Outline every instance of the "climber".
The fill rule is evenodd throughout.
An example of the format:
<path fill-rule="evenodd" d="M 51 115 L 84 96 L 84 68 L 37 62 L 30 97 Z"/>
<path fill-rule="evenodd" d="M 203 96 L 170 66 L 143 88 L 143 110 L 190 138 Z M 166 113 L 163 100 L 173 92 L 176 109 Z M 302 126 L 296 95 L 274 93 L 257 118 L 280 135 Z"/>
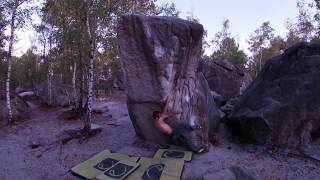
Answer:
<path fill-rule="evenodd" d="M 183 123 L 178 124 L 177 126 L 173 127 L 166 123 L 165 119 L 176 115 L 181 113 L 167 111 L 168 110 L 168 106 L 171 100 L 170 97 L 167 97 L 165 102 L 165 106 L 162 111 L 163 112 L 155 111 L 154 111 L 152 115 L 153 117 L 155 127 L 159 129 L 162 133 L 168 136 L 169 136 L 171 141 L 174 142 L 180 141 L 182 143 L 187 145 L 192 151 L 196 153 L 200 153 L 203 152 L 204 148 L 200 147 L 196 147 L 184 132 L 187 130 L 192 130 L 199 129 L 202 127 L 200 126 L 194 125 L 196 126 L 191 126 L 187 124 Z"/>

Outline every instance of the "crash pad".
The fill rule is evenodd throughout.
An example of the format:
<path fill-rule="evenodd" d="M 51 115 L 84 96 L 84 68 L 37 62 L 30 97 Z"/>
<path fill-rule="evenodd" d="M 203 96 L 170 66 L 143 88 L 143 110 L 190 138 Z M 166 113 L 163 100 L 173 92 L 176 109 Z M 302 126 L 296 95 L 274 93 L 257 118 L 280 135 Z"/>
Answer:
<path fill-rule="evenodd" d="M 161 158 L 178 159 L 182 159 L 187 162 L 191 161 L 192 157 L 192 152 L 190 151 L 179 149 L 159 149 L 154 156 L 154 158 L 158 159 Z"/>
<path fill-rule="evenodd" d="M 134 171 L 136 170 L 136 169 L 139 165 L 140 164 L 129 161 L 125 160 L 121 160 L 112 166 L 102 173 L 97 176 L 96 178 L 100 180 L 121 180 L 125 178 L 129 175 Z"/>
<path fill-rule="evenodd" d="M 108 150 L 104 150 L 91 158 L 77 165 L 71 169 L 72 172 L 78 175 L 87 179 L 95 179 L 95 177 L 102 173 L 120 161 L 123 160 L 131 162 L 137 162 L 139 158 L 140 157 L 132 157 L 118 153 L 112 153 Z"/>
<path fill-rule="evenodd" d="M 140 165 L 136 171 L 135 171 L 130 175 L 129 175 L 127 179 L 134 180 L 179 180 L 181 176 L 184 164 L 184 160 L 182 159 L 160 159 L 148 158 L 142 157 L 138 162 Z"/>

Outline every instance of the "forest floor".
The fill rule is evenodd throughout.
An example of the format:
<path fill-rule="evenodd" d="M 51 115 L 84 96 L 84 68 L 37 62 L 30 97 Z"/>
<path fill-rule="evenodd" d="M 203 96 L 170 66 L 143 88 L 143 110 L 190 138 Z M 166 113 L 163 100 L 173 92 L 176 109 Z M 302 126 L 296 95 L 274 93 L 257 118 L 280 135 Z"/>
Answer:
<path fill-rule="evenodd" d="M 128 115 L 125 96 L 119 92 L 114 95 L 94 102 L 94 108 L 103 110 L 103 113 L 94 115 L 93 123 L 102 127 L 102 131 L 97 135 L 80 144 L 77 139 L 72 140 L 64 145 L 57 143 L 65 130 L 79 128 L 83 127 L 83 119 L 68 121 L 60 119 L 62 113 L 71 108 L 48 108 L 40 107 L 36 102 L 32 110 L 31 117 L 23 121 L 18 122 L 14 125 L 0 128 L 0 180 L 14 180 L 21 179 L 26 180 L 63 179 L 67 180 L 80 179 L 69 172 L 70 168 L 86 160 L 95 154 L 106 149 L 130 155 L 152 157 L 158 148 L 155 144 L 141 142 L 136 136 Z M 264 146 L 242 145 L 230 142 L 224 137 L 221 145 L 211 147 L 209 152 L 194 155 L 191 162 L 185 164 L 182 179 L 188 179 L 192 180 L 205 178 L 214 180 L 223 177 L 228 176 L 226 169 L 235 166 L 243 167 L 257 174 L 260 179 L 271 180 L 320 180 L 320 162 L 296 156 L 291 156 L 281 153 L 270 153 Z"/>

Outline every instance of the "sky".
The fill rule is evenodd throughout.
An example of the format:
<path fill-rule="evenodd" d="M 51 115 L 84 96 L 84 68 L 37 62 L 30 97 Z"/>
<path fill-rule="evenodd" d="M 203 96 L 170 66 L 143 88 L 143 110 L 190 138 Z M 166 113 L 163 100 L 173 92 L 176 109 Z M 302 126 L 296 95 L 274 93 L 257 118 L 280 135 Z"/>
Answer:
<path fill-rule="evenodd" d="M 285 23 L 288 18 L 294 19 L 298 15 L 298 11 L 296 7 L 296 0 L 158 0 L 157 3 L 159 5 L 163 3 L 175 3 L 176 7 L 181 11 L 180 17 L 185 18 L 188 13 L 193 13 L 200 21 L 200 22 L 208 32 L 207 41 L 210 42 L 213 38 L 215 33 L 221 30 L 223 20 L 230 19 L 230 25 L 231 35 L 236 38 L 237 42 L 240 44 L 240 48 L 244 50 L 248 53 L 246 40 L 249 39 L 250 34 L 261 25 L 264 21 L 270 21 L 271 26 L 275 29 L 275 34 L 284 37 L 286 33 Z M 18 42 L 14 48 L 14 55 L 20 56 L 30 48 L 32 44 L 35 44 L 35 33 L 30 25 L 22 29 L 18 30 L 17 33 Z M 212 53 L 212 47 L 206 50 L 207 55 Z"/>
<path fill-rule="evenodd" d="M 158 0 L 158 4 L 169 2 L 170 3 L 175 3 L 176 6 L 181 12 L 180 16 L 184 19 L 188 12 L 190 12 L 194 14 L 200 21 L 208 33 L 207 41 L 210 42 L 213 38 L 215 33 L 221 30 L 223 20 L 230 19 L 230 25 L 231 35 L 236 38 L 241 48 L 247 52 L 248 46 L 246 42 L 252 32 L 260 26 L 264 21 L 270 21 L 271 26 L 275 29 L 275 34 L 284 37 L 286 34 L 286 30 L 285 23 L 288 18 L 293 19 L 298 15 L 298 11 L 296 7 L 296 0 Z M 211 54 L 212 52 L 212 48 L 205 52 Z"/>

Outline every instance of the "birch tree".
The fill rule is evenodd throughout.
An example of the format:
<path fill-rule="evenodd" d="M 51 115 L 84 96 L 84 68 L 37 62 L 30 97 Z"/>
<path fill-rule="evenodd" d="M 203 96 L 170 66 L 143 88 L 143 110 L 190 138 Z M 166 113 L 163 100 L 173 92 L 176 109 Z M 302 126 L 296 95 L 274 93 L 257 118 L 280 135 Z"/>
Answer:
<path fill-rule="evenodd" d="M 310 41 L 312 38 L 314 33 L 313 33 L 315 29 L 313 20 L 311 14 L 306 7 L 308 5 L 303 1 L 298 1 L 297 4 L 297 6 L 299 13 L 297 17 L 297 25 L 296 23 L 297 28 L 297 32 L 300 38 L 304 41 Z"/>
<path fill-rule="evenodd" d="M 88 37 L 89 41 L 89 48 L 88 77 L 88 85 L 87 106 L 84 130 L 90 130 L 91 128 L 92 107 L 93 95 L 93 63 L 95 59 L 96 39 L 97 20 L 97 16 L 95 12 L 96 7 L 97 3 L 93 0 L 87 0 L 87 21 L 86 21 Z"/>
<path fill-rule="evenodd" d="M 40 34 L 39 39 L 41 45 L 42 43 L 43 48 L 42 49 L 42 57 L 43 61 L 47 61 L 48 66 L 47 75 L 47 83 L 48 95 L 48 99 L 47 103 L 50 107 L 52 104 L 52 85 L 53 67 L 53 63 L 52 54 L 50 55 L 51 50 L 52 52 L 53 40 L 53 35 L 54 31 L 53 30 L 53 26 L 46 23 L 46 21 L 42 21 L 42 24 L 36 27 L 36 31 Z M 42 18 L 45 18 L 45 16 L 42 16 Z M 49 47 L 46 46 L 50 45 L 49 46 Z"/>
<path fill-rule="evenodd" d="M 7 71 L 5 84 L 6 88 L 5 90 L 6 92 L 6 102 L 8 118 L 8 123 L 12 123 L 12 119 L 13 117 L 11 104 L 10 93 L 10 87 L 11 73 L 12 63 L 11 63 L 13 47 L 14 43 L 15 31 L 18 28 L 24 27 L 24 26 L 26 22 L 30 17 L 32 12 L 32 7 L 27 6 L 27 4 L 32 2 L 32 0 L 7 0 L 4 2 L 4 6 L 6 13 L 7 16 L 10 17 L 10 25 L 9 23 L 10 29 L 10 35 L 8 44 L 8 50 L 6 59 L 7 61 Z"/>
<path fill-rule="evenodd" d="M 5 81 L 5 77 L 4 79 L 5 73 L 4 60 L 5 54 L 4 45 L 6 38 L 4 31 L 5 33 L 5 28 L 7 24 L 7 22 L 4 15 L 4 7 L 2 3 L 0 1 L 0 83 L 0 98 L 4 95 L 4 91 L 3 93 L 4 87 L 4 83 L 1 83 Z"/>
<path fill-rule="evenodd" d="M 49 56 L 48 59 L 48 69 L 47 80 L 48 82 L 47 81 L 48 88 L 47 86 L 48 90 L 48 105 L 51 106 L 52 104 L 52 85 L 53 69 L 53 61 L 52 56 Z M 53 38 L 52 31 L 50 31 L 49 40 L 49 53 L 52 49 Z"/>
<path fill-rule="evenodd" d="M 263 63 L 262 65 L 263 51 L 264 49 L 269 46 L 270 42 L 270 40 L 274 38 L 274 29 L 270 26 L 270 22 L 268 21 L 264 22 L 263 21 L 262 25 L 251 34 L 249 40 L 247 41 L 249 45 L 249 47 L 248 49 L 252 52 L 251 63 L 251 70 L 254 76 L 255 75 L 256 76 L 258 72 L 260 72 L 262 68 Z"/>
<path fill-rule="evenodd" d="M 2 52 L 4 47 L 4 43 L 6 38 L 4 31 L 5 32 L 6 23 L 7 23 L 4 17 L 4 5 L 0 3 L 0 60 L 2 60 L 2 56 L 3 54 Z"/>

